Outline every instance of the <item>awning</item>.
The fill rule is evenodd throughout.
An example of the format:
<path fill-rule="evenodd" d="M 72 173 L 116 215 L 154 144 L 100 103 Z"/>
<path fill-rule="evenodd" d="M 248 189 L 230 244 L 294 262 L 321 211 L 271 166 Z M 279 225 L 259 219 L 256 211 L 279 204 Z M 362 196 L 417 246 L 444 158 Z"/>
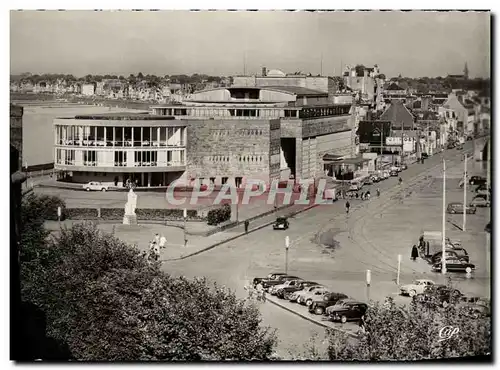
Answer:
<path fill-rule="evenodd" d="M 370 161 L 370 159 L 361 157 L 349 158 L 347 158 L 341 159 L 340 155 L 336 157 L 340 157 L 334 160 L 332 160 L 326 161 L 325 158 L 326 154 L 323 158 L 323 161 L 329 163 L 327 164 L 344 165 L 348 165 L 365 163 Z"/>
<path fill-rule="evenodd" d="M 335 161 L 339 160 L 344 157 L 343 156 L 331 154 L 328 153 L 324 155 L 322 159 L 324 160 L 322 161 Z"/>

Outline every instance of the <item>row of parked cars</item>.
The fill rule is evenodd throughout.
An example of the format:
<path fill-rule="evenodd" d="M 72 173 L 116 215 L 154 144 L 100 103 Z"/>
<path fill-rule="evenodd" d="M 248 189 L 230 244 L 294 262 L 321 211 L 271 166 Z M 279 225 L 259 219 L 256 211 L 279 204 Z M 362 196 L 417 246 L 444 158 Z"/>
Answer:
<path fill-rule="evenodd" d="M 446 267 L 447 271 L 452 272 L 470 273 L 477 268 L 476 266 L 470 262 L 470 256 L 460 241 L 454 240 L 453 241 L 447 237 L 445 249 Z M 442 266 L 442 255 L 443 257 L 441 246 L 442 234 L 439 232 L 425 232 L 420 238 L 418 249 L 419 248 L 421 256 L 428 261 L 433 272 L 441 272 Z"/>
<path fill-rule="evenodd" d="M 413 300 L 419 303 L 427 303 L 434 300 L 435 302 L 443 307 L 447 307 L 451 303 L 457 304 L 460 306 L 466 306 L 470 309 L 472 316 L 484 315 L 491 316 L 491 308 L 489 300 L 481 297 L 464 295 L 460 290 L 441 284 L 435 284 L 434 281 L 427 279 L 419 279 L 410 284 L 402 285 L 400 288 L 400 295 L 412 297 Z"/>
<path fill-rule="evenodd" d="M 284 273 L 270 273 L 266 278 L 254 278 L 253 283 L 254 287 L 261 285 L 264 290 L 273 295 L 290 302 L 305 305 L 308 309 L 310 313 L 318 315 L 325 315 L 333 321 L 339 321 L 343 323 L 354 320 L 358 321 L 362 319 L 368 307 L 367 304 L 350 298 L 346 295 L 342 293 L 332 292 L 328 288 L 323 285 L 313 281 L 308 281 L 296 276 L 288 275 Z"/>

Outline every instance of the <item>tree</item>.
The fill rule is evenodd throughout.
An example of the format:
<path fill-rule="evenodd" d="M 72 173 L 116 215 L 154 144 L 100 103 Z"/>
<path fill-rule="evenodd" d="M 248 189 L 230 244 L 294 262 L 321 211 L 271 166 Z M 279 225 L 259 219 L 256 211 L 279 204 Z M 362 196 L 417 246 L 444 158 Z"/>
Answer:
<path fill-rule="evenodd" d="M 48 334 L 58 342 L 66 343 L 73 357 L 78 360 L 120 361 L 155 360 L 235 360 L 266 359 L 270 357 L 276 342 L 275 334 L 268 328 L 261 327 L 260 315 L 256 307 L 236 298 L 234 294 L 225 288 L 210 284 L 204 279 L 192 280 L 172 277 L 160 270 L 158 264 L 148 262 L 137 249 L 131 247 L 110 235 L 100 232 L 94 224 L 78 224 L 69 229 L 63 229 L 59 237 L 38 246 L 37 256 L 29 262 L 29 268 L 22 269 L 22 293 L 24 298 L 34 303 L 46 313 Z"/>
<path fill-rule="evenodd" d="M 487 355 L 491 355 L 491 322 L 489 317 L 485 316 L 473 319 L 467 307 L 463 307 L 457 304 L 452 304 L 444 308 L 435 302 L 424 304 L 413 302 L 407 306 L 397 305 L 389 297 L 385 304 L 376 304 L 368 310 L 365 316 L 365 331 L 360 334 L 359 340 L 349 340 L 346 334 L 336 331 L 329 331 L 329 343 L 328 354 L 330 360 L 389 361 L 387 360 L 409 361 Z M 460 328 L 458 334 L 441 341 L 440 333 L 444 327 Z"/>
<path fill-rule="evenodd" d="M 137 76 L 138 79 L 143 79 L 144 77 L 142 73 L 143 72 L 139 72 Z"/>

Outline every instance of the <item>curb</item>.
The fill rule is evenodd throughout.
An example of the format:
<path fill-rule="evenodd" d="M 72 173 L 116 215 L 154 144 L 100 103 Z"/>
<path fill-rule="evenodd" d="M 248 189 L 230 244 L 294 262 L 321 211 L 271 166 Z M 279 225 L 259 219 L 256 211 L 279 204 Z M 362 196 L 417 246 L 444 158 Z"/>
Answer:
<path fill-rule="evenodd" d="M 325 324 L 320 321 L 307 316 L 292 309 L 287 307 L 276 301 L 267 297 L 267 301 L 268 301 L 277 306 L 306 320 L 312 323 L 325 328 L 328 329 L 338 331 L 343 333 L 353 338 L 358 338 L 358 335 L 355 334 L 351 332 L 341 329 L 329 326 Z"/>
<path fill-rule="evenodd" d="M 183 260 L 190 257 L 197 255 L 212 249 L 223 244 L 230 242 L 238 238 L 259 230 L 268 226 L 274 223 L 274 219 L 273 221 L 267 222 L 252 229 L 251 229 L 246 233 L 244 232 L 229 238 L 213 244 L 200 250 L 187 255 L 176 258 L 163 259 L 159 261 L 165 262 Z M 313 204 L 303 209 L 289 214 L 288 217 L 292 217 L 298 214 L 309 210 L 317 206 L 317 204 Z"/>

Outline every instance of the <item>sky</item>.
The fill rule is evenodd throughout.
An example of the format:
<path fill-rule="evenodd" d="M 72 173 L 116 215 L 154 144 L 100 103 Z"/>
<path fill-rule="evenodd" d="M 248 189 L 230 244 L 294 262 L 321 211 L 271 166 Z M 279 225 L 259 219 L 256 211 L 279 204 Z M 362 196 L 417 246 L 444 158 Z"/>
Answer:
<path fill-rule="evenodd" d="M 431 77 L 462 73 L 467 61 L 470 77 L 490 77 L 490 14 L 469 12 L 344 12 L 264 11 L 253 12 L 125 11 L 75 11 L 12 11 L 10 15 L 10 47 L 11 73 L 62 73 L 83 76 L 87 74 L 114 74 L 127 76 L 131 73 L 166 75 L 199 73 L 222 76 L 260 73 L 263 66 L 269 69 L 279 69 L 287 73 L 301 72 L 328 75 L 340 75 L 340 70 L 348 65 L 378 66 L 386 76 Z"/>

